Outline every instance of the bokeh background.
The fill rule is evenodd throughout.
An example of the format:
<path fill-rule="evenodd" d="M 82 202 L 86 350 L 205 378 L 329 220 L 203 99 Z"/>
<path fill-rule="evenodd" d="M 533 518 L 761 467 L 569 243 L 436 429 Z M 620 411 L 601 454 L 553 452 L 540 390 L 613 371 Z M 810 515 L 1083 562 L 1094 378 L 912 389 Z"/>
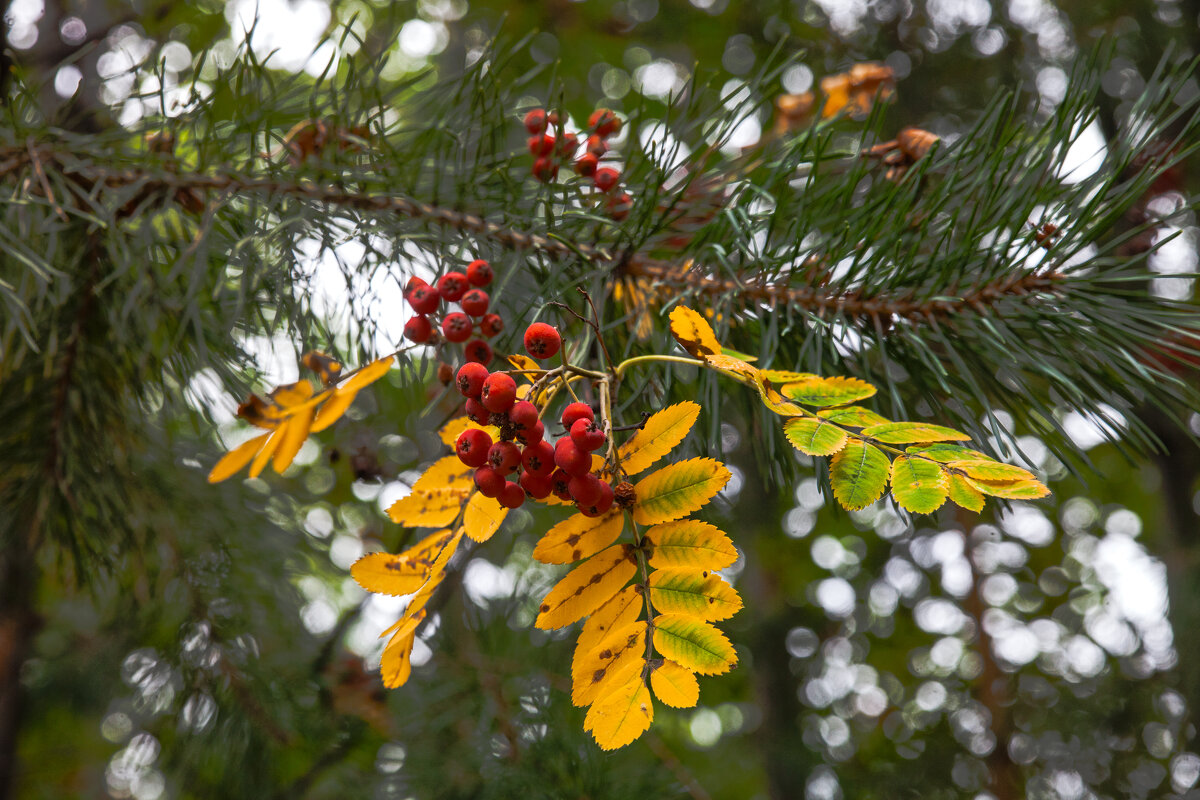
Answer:
<path fill-rule="evenodd" d="M 760 480 L 748 422 L 731 409 L 717 437 L 736 476 L 713 515 L 744 553 L 729 573 L 747 605 L 727 626 L 742 661 L 733 675 L 704 681 L 698 709 L 659 712 L 652 733 L 627 750 L 605 755 L 592 746 L 566 693 L 571 642 L 530 629 L 534 605 L 555 578 L 529 556 L 546 519 L 524 511 L 512 514 L 505 535 L 474 551 L 417 644 L 413 681 L 385 694 L 375 674 L 383 631 L 403 601 L 363 595 L 347 571 L 364 551 L 412 543 L 382 512 L 441 451 L 434 425 L 451 407 L 436 387 L 390 375 L 320 441 L 309 441 L 285 477 L 208 487 L 203 475 L 224 442 L 236 442 L 235 399 L 203 372 L 180 391 L 188 402 L 139 421 L 156 446 L 137 453 L 128 513 L 145 536 L 84 590 L 48 556 L 37 592 L 38 634 L 19 678 L 25 701 L 12 798 L 481 798 L 980 798 L 1200 797 L 1194 721 L 1200 702 L 1200 453 L 1186 431 L 1144 411 L 1166 446 L 1160 455 L 1130 454 L 1119 443 L 1129 420 L 1060 408 L 1065 439 L 1041 441 L 1001 414 L 1026 463 L 1048 477 L 1054 497 L 969 515 L 908 519 L 886 501 L 852 514 L 833 510 L 814 476 L 781 485 Z M 243 0 L 183 3 L 16 0 L 7 5 L 6 62 L 42 85 L 42 103 L 65 127 L 106 129 L 178 113 L 212 92 L 217 70 L 249 57 L 309 83 L 369 52 L 383 59 L 382 80 L 393 86 L 475 62 L 496 34 L 522 42 L 512 58 L 554 72 L 567 107 L 658 113 L 698 75 L 732 93 L 768 60 L 791 59 L 781 87 L 796 94 L 861 60 L 884 61 L 899 79 L 886 126 L 920 125 L 952 142 L 999 91 L 1020 86 L 1046 110 L 1065 99 L 1069 70 L 1103 40 L 1112 49 L 1095 102 L 1099 116 L 1067 157 L 1085 175 L 1165 52 L 1200 52 L 1200 2 L 1193 0 L 1054 2 L 1047 0 L 647 0 L 566 2 Z M 369 335 L 380 352 L 395 346 L 406 315 L 395 282 L 343 281 L 343 266 L 365 257 L 356 240 L 333 247 L 306 241 L 310 299 L 336 340 Z M 1168 243 L 1149 256 L 1159 296 L 1192 302 L 1200 232 L 1186 210 L 1153 234 Z M 243 338 L 263 387 L 297 378 L 296 354 L 316 342 L 265 328 Z M 1182 209 L 1200 186 L 1194 167 L 1161 184 L 1148 206 Z M 743 120 L 734 140 L 752 144 L 772 122 L 766 112 Z M 399 248 L 400 269 L 428 275 L 430 262 Z"/>

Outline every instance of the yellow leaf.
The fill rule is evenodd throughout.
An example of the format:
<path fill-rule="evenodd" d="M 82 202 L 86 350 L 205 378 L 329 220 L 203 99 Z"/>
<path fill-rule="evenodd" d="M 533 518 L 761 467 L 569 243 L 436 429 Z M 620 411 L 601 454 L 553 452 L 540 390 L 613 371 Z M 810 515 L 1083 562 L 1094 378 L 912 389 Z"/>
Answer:
<path fill-rule="evenodd" d="M 380 670 L 384 686 L 388 688 L 397 688 L 406 683 L 411 674 L 411 655 L 415 639 L 415 626 L 410 632 L 395 634 L 385 647 L 382 657 Z"/>
<path fill-rule="evenodd" d="M 474 469 L 463 464 L 456 455 L 448 455 L 437 460 L 423 473 L 413 485 L 413 490 L 423 489 L 446 488 L 474 490 Z"/>
<path fill-rule="evenodd" d="M 698 357 L 720 354 L 722 348 L 708 322 L 699 314 L 693 310 L 684 306 L 676 306 L 669 314 L 671 333 L 679 344 L 692 355 Z"/>
<path fill-rule="evenodd" d="M 610 692 L 639 674 L 643 668 L 647 651 L 648 624 L 644 621 L 630 623 L 615 631 L 581 658 L 576 659 L 572 666 L 572 703 L 577 706 L 591 705 L 597 698 Z"/>
<path fill-rule="evenodd" d="M 468 429 L 476 429 L 486 431 L 493 441 L 499 440 L 499 429 L 494 426 L 480 426 L 465 416 L 450 419 L 438 432 L 439 439 L 448 446 L 453 448 L 460 435 Z M 457 458 L 455 455 L 450 457 Z"/>
<path fill-rule="evenodd" d="M 771 386 L 770 382 L 762 378 L 761 373 L 754 384 L 760 395 L 760 398 L 766 407 L 773 412 L 782 416 L 791 417 L 804 414 L 804 409 L 794 403 L 790 402 L 778 391 Z"/>
<path fill-rule="evenodd" d="M 278 432 L 283 434 L 283 438 L 275 452 L 273 458 L 272 466 L 277 473 L 281 473 L 290 465 L 309 434 L 309 427 L 312 423 L 315 411 L 314 407 L 309 407 L 289 417 L 281 426 Z"/>
<path fill-rule="evenodd" d="M 625 746 L 640 737 L 649 727 L 653 719 L 653 709 L 649 690 L 639 674 L 634 680 L 618 688 L 612 693 L 593 704 L 585 719 L 585 729 L 591 732 L 597 743 L 603 750 L 612 750 Z"/>
<path fill-rule="evenodd" d="M 277 428 L 270 435 L 270 437 L 256 455 L 251 463 L 249 471 L 249 477 L 253 478 L 258 476 L 267 465 L 275 451 L 279 447 L 284 435 L 284 430 L 281 428 Z"/>
<path fill-rule="evenodd" d="M 784 396 L 808 406 L 819 407 L 839 406 L 865 399 L 876 394 L 876 387 L 857 378 L 841 376 L 816 377 L 784 385 L 780 390 Z"/>
<path fill-rule="evenodd" d="M 624 512 L 619 509 L 615 509 L 600 517 L 588 517 L 582 514 L 573 515 L 552 527 L 535 546 L 533 557 L 543 563 L 552 564 L 572 563 L 591 556 L 608 546 L 620 536 L 624 521 Z"/>
<path fill-rule="evenodd" d="M 964 472 L 969 477 L 980 480 L 993 481 L 1037 481 L 1036 477 L 1030 472 L 1014 465 L 988 460 L 964 460 L 962 461 L 952 461 L 947 464 L 950 468 Z"/>
<path fill-rule="evenodd" d="M 681 614 L 708 621 L 724 620 L 734 615 L 742 608 L 742 600 L 734 588 L 721 577 L 707 570 L 698 570 L 687 567 L 675 569 L 658 569 L 649 575 L 651 604 L 657 612 Z"/>
<path fill-rule="evenodd" d="M 580 632 L 574 657 L 579 658 L 586 654 L 603 640 L 609 633 L 635 621 L 644 607 L 644 602 L 641 585 L 636 583 L 626 587 L 588 617 Z"/>
<path fill-rule="evenodd" d="M 224 455 L 213 467 L 207 478 L 209 483 L 215 483 L 225 480 L 235 474 L 248 464 L 264 445 L 267 440 L 273 434 L 267 433 L 253 438 L 243 443 Z"/>
<path fill-rule="evenodd" d="M 926 423 L 904 422 L 892 422 L 863 428 L 861 436 L 880 442 L 891 444 L 926 443 L 938 442 L 969 441 L 970 435 L 944 426 Z"/>
<path fill-rule="evenodd" d="M 653 621 L 653 647 L 665 658 L 675 661 L 685 668 L 704 675 L 724 674 L 737 663 L 737 656 L 728 639 L 715 626 L 686 615 L 676 614 L 659 614 Z"/>
<path fill-rule="evenodd" d="M 817 375 L 810 373 L 805 373 L 785 370 L 765 369 L 760 371 L 762 378 L 777 386 L 789 383 L 817 378 Z"/>
<path fill-rule="evenodd" d="M 388 371 L 393 361 L 392 355 L 372 362 L 362 367 L 337 388 L 337 393 L 356 393 L 385 375 Z"/>
<path fill-rule="evenodd" d="M 434 565 L 453 536 L 453 532 L 448 528 L 428 536 L 416 545 L 400 554 L 377 552 L 364 555 L 351 566 L 351 575 L 362 588 L 371 592 L 396 596 L 411 594 L 422 587 L 433 570 Z"/>
<path fill-rule="evenodd" d="M 817 412 L 818 417 L 838 425 L 861 428 L 886 423 L 890 421 L 873 411 L 859 406 L 846 406 L 842 407 L 822 410 Z"/>
<path fill-rule="evenodd" d="M 541 629 L 557 629 L 570 624 L 596 611 L 619 591 L 638 569 L 631 544 L 619 544 L 611 546 L 569 572 L 548 594 L 541 603 L 535 626 Z"/>
<path fill-rule="evenodd" d="M 738 358 L 722 354 L 703 356 L 703 360 L 711 368 L 721 371 L 742 382 L 756 386 L 760 385 L 760 371 L 748 363 Z"/>
<path fill-rule="evenodd" d="M 951 473 L 948 477 L 948 495 L 950 500 L 961 507 L 976 512 L 981 511 L 985 504 L 985 496 L 970 484 L 969 480 L 962 475 Z"/>
<path fill-rule="evenodd" d="M 1024 500 L 1039 499 L 1050 494 L 1048 487 L 1036 480 L 1000 481 L 982 480 L 971 478 L 966 478 L 971 486 L 985 494 L 1005 499 Z"/>
<path fill-rule="evenodd" d="M 307 380 L 301 380 L 294 383 L 279 386 L 268 395 L 272 401 L 281 408 L 286 409 L 303 404 L 313 396 L 314 388 L 311 382 Z"/>
<path fill-rule="evenodd" d="M 310 428 L 310 432 L 319 432 L 329 427 L 341 417 L 350 406 L 356 397 L 356 393 L 335 392 L 326 402 L 322 404 Z"/>
<path fill-rule="evenodd" d="M 666 705 L 677 708 L 690 708 L 697 704 L 699 697 L 699 686 L 695 674 L 676 663 L 665 659 L 650 675 L 650 684 L 656 697 Z"/>
<path fill-rule="evenodd" d="M 637 501 L 632 510 L 633 519 L 640 524 L 650 525 L 678 519 L 702 507 L 725 486 L 732 474 L 722 463 L 710 458 L 694 458 L 669 465 L 643 478 L 635 487 Z"/>
<path fill-rule="evenodd" d="M 443 488 L 419 489 L 414 486 L 413 492 L 397 501 L 386 511 L 393 522 L 408 527 L 437 527 L 449 524 L 457 518 L 472 490 L 465 488 Z"/>
<path fill-rule="evenodd" d="M 507 359 L 517 372 L 513 374 L 514 379 L 522 379 L 529 383 L 535 383 L 540 374 L 545 373 L 545 368 L 535 360 L 522 354 L 512 354 L 507 357 Z"/>
<path fill-rule="evenodd" d="M 474 541 L 482 543 L 491 538 L 499 528 L 506 516 L 508 509 L 495 500 L 476 492 L 471 497 L 465 509 L 463 524 L 466 535 Z"/>
<path fill-rule="evenodd" d="M 732 564 L 737 560 L 737 550 L 727 535 L 711 524 L 697 520 L 686 519 L 657 525 L 645 531 L 645 539 L 650 545 L 648 564 L 657 569 L 677 567 L 689 567 L 697 569 L 720 570 Z"/>
<path fill-rule="evenodd" d="M 649 467 L 656 461 L 667 454 L 686 437 L 698 418 L 701 408 L 696 402 L 684 401 L 667 407 L 649 417 L 641 429 L 617 450 L 622 467 L 628 475 L 636 475 Z"/>

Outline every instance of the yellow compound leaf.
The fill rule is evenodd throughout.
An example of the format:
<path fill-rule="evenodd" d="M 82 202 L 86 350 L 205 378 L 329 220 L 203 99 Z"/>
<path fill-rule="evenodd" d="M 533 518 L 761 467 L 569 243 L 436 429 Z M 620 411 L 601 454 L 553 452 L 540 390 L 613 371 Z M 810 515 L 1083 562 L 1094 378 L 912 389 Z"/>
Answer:
<path fill-rule="evenodd" d="M 541 629 L 555 629 L 564 627 L 596 611 L 618 592 L 636 572 L 637 565 L 631 544 L 618 544 L 608 548 L 569 572 L 548 594 L 540 604 L 535 626 Z"/>
<path fill-rule="evenodd" d="M 577 706 L 590 706 L 597 698 L 609 693 L 641 673 L 647 652 L 648 625 L 644 620 L 626 625 L 615 631 L 581 658 L 576 659 L 572 666 L 572 703 Z"/>
<path fill-rule="evenodd" d="M 437 527 L 447 525 L 455 520 L 472 490 L 465 488 L 441 488 L 419 489 L 414 486 L 413 492 L 395 502 L 387 511 L 389 517 L 393 522 L 408 527 Z"/>
<path fill-rule="evenodd" d="M 643 597 L 640 584 L 633 584 L 626 587 L 588 617 L 581 630 L 574 655 L 575 659 L 581 658 L 602 641 L 609 633 L 633 622 L 638 618 L 644 606 Z"/>
<path fill-rule="evenodd" d="M 466 535 L 474 541 L 481 543 L 486 541 L 494 535 L 506 517 L 508 509 L 496 500 L 476 492 L 470 499 L 464 512 L 463 525 Z"/>
<path fill-rule="evenodd" d="M 645 538 L 651 546 L 648 564 L 657 569 L 687 567 L 704 570 L 718 570 L 733 564 L 737 558 L 737 551 L 729 537 L 711 524 L 697 520 L 686 519 L 653 526 L 645 532 Z"/>
<path fill-rule="evenodd" d="M 904 455 L 896 458 L 891 465 L 891 481 L 893 497 L 902 508 L 914 513 L 929 513 L 940 507 L 946 500 L 948 489 L 947 477 L 940 464 L 914 456 Z"/>
<path fill-rule="evenodd" d="M 585 729 L 591 732 L 598 745 L 605 750 L 613 750 L 624 746 L 636 740 L 648 729 L 653 719 L 653 708 L 649 690 L 639 674 L 635 679 L 593 704 L 585 718 Z"/>
<path fill-rule="evenodd" d="M 639 481 L 635 488 L 637 501 L 632 510 L 633 519 L 640 524 L 650 525 L 675 520 L 701 508 L 726 485 L 732 474 L 722 463 L 710 458 L 694 458 L 666 466 Z"/>
<path fill-rule="evenodd" d="M 985 494 L 1005 499 L 1022 500 L 1029 500 L 1042 498 L 1050 494 L 1048 487 L 1036 480 L 1000 481 L 992 481 L 967 478 L 972 487 Z"/>
<path fill-rule="evenodd" d="M 271 459 L 274 453 L 278 448 L 284 436 L 284 431 L 282 427 L 278 427 L 271 433 L 269 438 L 255 456 L 250 465 L 249 473 L 249 477 L 253 478 L 258 477 Z"/>
<path fill-rule="evenodd" d="M 665 660 L 650 674 L 650 684 L 656 697 L 664 704 L 677 708 L 693 708 L 699 701 L 699 685 L 695 674 L 673 661 Z"/>
<path fill-rule="evenodd" d="M 315 408 L 307 407 L 297 413 L 287 418 L 276 432 L 282 435 L 282 439 L 274 454 L 272 465 L 276 473 L 281 473 L 290 465 L 309 434 L 310 426 L 313 420 Z"/>
<path fill-rule="evenodd" d="M 680 345 L 693 356 L 700 357 L 720 354 L 722 349 L 711 326 L 698 312 L 684 306 L 676 306 L 669 314 L 671 333 Z"/>
<path fill-rule="evenodd" d="M 396 596 L 410 594 L 419 590 L 426 582 L 443 550 L 453 537 L 453 531 L 446 529 L 428 536 L 416 545 L 400 554 L 378 552 L 370 553 L 357 560 L 351 567 L 351 575 L 362 588 L 370 592 Z"/>
<path fill-rule="evenodd" d="M 249 463 L 263 447 L 272 433 L 266 433 L 253 438 L 243 443 L 227 453 L 216 463 L 209 474 L 207 479 L 210 484 L 225 480 L 238 472 Z"/>
<path fill-rule="evenodd" d="M 815 456 L 827 456 L 832 455 L 845 447 L 848 437 L 845 431 L 835 425 L 814 417 L 797 417 L 787 420 L 784 426 L 785 436 L 794 447 L 803 453 Z"/>
<path fill-rule="evenodd" d="M 411 674 L 411 656 L 415 638 L 415 626 L 410 632 L 395 634 L 385 647 L 382 657 L 380 670 L 383 683 L 386 688 L 397 688 L 406 683 Z"/>
<path fill-rule="evenodd" d="M 577 514 L 553 526 L 534 548 L 533 557 L 543 563 L 552 564 L 563 564 L 572 563 L 591 556 L 608 546 L 618 538 L 623 530 L 624 514 L 620 509 L 615 509 L 599 517 L 588 517 L 582 514 Z"/>
<path fill-rule="evenodd" d="M 839 376 L 832 377 L 815 377 L 784 385 L 780 390 L 784 396 L 805 405 L 819 408 L 844 405 L 868 398 L 876 394 L 876 387 L 857 378 Z"/>
<path fill-rule="evenodd" d="M 737 662 L 737 656 L 728 639 L 713 625 L 690 616 L 678 614 L 659 614 L 653 621 L 653 644 L 658 653 L 688 669 L 703 675 L 723 674 L 731 669 Z"/>
<path fill-rule="evenodd" d="M 830 481 L 835 497 L 842 506 L 849 510 L 859 510 L 878 500 L 887 486 L 890 465 L 886 456 L 877 448 L 856 439 L 851 439 L 844 448 L 832 457 L 830 467 Z"/>
<path fill-rule="evenodd" d="M 989 481 L 1034 481 L 1038 479 L 1030 472 L 1018 466 L 987 460 L 971 460 L 967 461 L 952 461 L 947 464 L 950 468 L 961 471 L 971 478 Z"/>
<path fill-rule="evenodd" d="M 962 475 L 953 473 L 948 476 L 948 496 L 951 501 L 963 508 L 976 512 L 981 511 L 985 504 L 985 496 L 971 485 L 968 479 Z"/>
<path fill-rule="evenodd" d="M 962 432 L 943 426 L 925 423 L 903 422 L 892 422 L 868 427 L 861 430 L 861 435 L 883 443 L 897 444 L 968 441 L 970 436 Z"/>
<path fill-rule="evenodd" d="M 667 407 L 649 417 L 641 429 L 617 450 L 622 467 L 628 475 L 635 475 L 645 470 L 660 458 L 666 455 L 687 436 L 698 418 L 701 408 L 696 402 L 684 401 Z"/>
<path fill-rule="evenodd" d="M 658 569 L 649 575 L 651 603 L 654 609 L 661 613 L 675 613 L 709 621 L 718 621 L 726 619 L 737 613 L 743 606 L 741 598 L 733 587 L 719 576 L 707 570 L 683 569 Z"/>

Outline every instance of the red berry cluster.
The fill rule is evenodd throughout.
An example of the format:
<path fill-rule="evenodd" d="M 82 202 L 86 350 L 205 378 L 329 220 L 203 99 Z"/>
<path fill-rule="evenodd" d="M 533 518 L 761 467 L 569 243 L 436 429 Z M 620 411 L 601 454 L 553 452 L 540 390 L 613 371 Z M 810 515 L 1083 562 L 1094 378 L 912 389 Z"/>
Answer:
<path fill-rule="evenodd" d="M 557 176 L 561 161 L 572 157 L 578 148 L 578 138 L 576 134 L 559 131 L 557 137 L 552 129 L 558 129 L 560 118 L 556 112 L 547 112 L 543 109 L 535 109 L 527 114 L 524 119 L 524 125 L 531 135 L 527 142 L 530 153 L 534 159 L 531 171 L 535 178 L 544 183 L 550 182 Z"/>
<path fill-rule="evenodd" d="M 503 329 L 503 319 L 497 314 L 488 312 L 490 299 L 483 287 L 490 285 L 494 276 L 492 269 L 487 261 L 481 259 L 470 262 L 465 273 L 454 271 L 444 274 L 432 285 L 418 277 L 411 277 L 405 291 L 406 302 L 416 313 L 404 326 L 404 337 L 414 343 L 425 343 L 435 336 L 434 323 L 429 317 L 440 308 L 441 302 L 458 303 L 462 310 L 448 313 L 441 317 L 439 325 L 444 340 L 454 343 L 465 343 L 464 354 L 467 361 L 488 364 L 493 356 L 492 348 L 484 339 L 493 337 Z M 469 340 L 477 329 L 481 338 Z"/>
<path fill-rule="evenodd" d="M 612 167 L 599 167 L 600 161 L 608 150 L 607 140 L 621 130 L 622 122 L 611 109 L 601 108 L 591 114 L 588 121 L 589 134 L 586 140 L 584 153 L 574 160 L 574 170 L 579 176 L 592 178 L 594 184 L 606 197 L 603 207 L 612 219 L 620 221 L 627 217 L 632 206 L 632 199 L 628 193 L 619 190 L 620 172 Z M 579 146 L 578 134 L 559 132 L 557 139 L 550 130 L 559 126 L 559 114 L 541 109 L 534 109 L 524 116 L 524 126 L 533 135 L 528 140 L 529 150 L 534 159 L 531 172 L 539 181 L 549 182 L 557 176 L 561 160 L 568 160 L 573 157 Z"/>

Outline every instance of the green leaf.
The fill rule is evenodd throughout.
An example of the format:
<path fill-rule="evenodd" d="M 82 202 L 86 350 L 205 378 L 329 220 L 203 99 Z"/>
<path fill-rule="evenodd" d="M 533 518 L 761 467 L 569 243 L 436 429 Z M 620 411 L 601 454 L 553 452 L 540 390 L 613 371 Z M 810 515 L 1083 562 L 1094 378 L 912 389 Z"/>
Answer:
<path fill-rule="evenodd" d="M 734 563 L 737 558 L 737 551 L 729 537 L 711 524 L 697 520 L 686 519 L 655 525 L 646 531 L 645 538 L 651 545 L 648 561 L 649 565 L 657 569 L 679 567 L 714 570 L 722 569 Z"/>
<path fill-rule="evenodd" d="M 942 463 L 948 463 L 952 461 L 968 460 L 975 461 L 996 461 L 984 453 L 958 445 L 942 443 L 937 444 L 912 446 L 905 449 L 908 453 L 920 455 Z"/>
<path fill-rule="evenodd" d="M 713 625 L 688 616 L 676 614 L 660 614 L 653 619 L 653 643 L 655 650 L 665 658 L 672 660 L 689 670 L 706 675 L 724 674 L 737 663 L 737 656 L 728 639 Z"/>
<path fill-rule="evenodd" d="M 817 413 L 819 417 L 837 425 L 862 428 L 875 425 L 886 424 L 889 420 L 873 411 L 860 406 L 846 406 L 846 407 L 822 410 Z"/>
<path fill-rule="evenodd" d="M 724 620 L 736 614 L 742 607 L 742 600 L 734 588 L 721 577 L 707 570 L 683 569 L 660 569 L 649 574 L 651 603 L 655 610 L 661 613 L 677 613 L 708 621 Z"/>
<path fill-rule="evenodd" d="M 985 507 L 985 496 L 971 485 L 968 479 L 961 475 L 951 473 L 948 477 L 948 495 L 950 500 L 961 507 L 978 513 Z"/>
<path fill-rule="evenodd" d="M 956 470 L 960 470 L 972 478 L 991 481 L 1037 481 L 1036 476 L 1023 468 L 1008 464 L 992 461 L 970 460 L 952 461 L 947 465 Z"/>
<path fill-rule="evenodd" d="M 784 426 L 784 433 L 790 443 L 804 454 L 816 456 L 827 456 L 836 453 L 845 446 L 848 438 L 845 431 L 825 421 L 811 417 L 798 417 L 787 420 Z"/>
<path fill-rule="evenodd" d="M 783 395 L 805 405 L 817 407 L 839 406 L 865 399 L 876 394 L 876 387 L 857 378 L 837 376 L 825 378 L 815 377 L 785 385 L 779 390 Z"/>
<path fill-rule="evenodd" d="M 894 422 L 869 427 L 862 430 L 861 435 L 883 443 L 890 444 L 959 441 L 970 441 L 970 436 L 959 431 L 946 427 L 932 424 L 908 422 Z"/>
<path fill-rule="evenodd" d="M 891 472 L 892 493 L 895 500 L 902 508 L 915 513 L 929 513 L 935 510 L 945 502 L 949 484 L 940 464 L 916 456 L 904 455 L 896 458 L 892 463 Z"/>
<path fill-rule="evenodd" d="M 830 481 L 836 498 L 842 506 L 849 510 L 859 510 L 876 501 L 883 493 L 887 486 L 889 467 L 889 460 L 878 448 L 852 438 L 832 459 L 830 469 Z"/>
<path fill-rule="evenodd" d="M 731 477 L 729 470 L 721 463 L 711 458 L 695 458 L 669 465 L 643 478 L 635 485 L 636 503 L 631 512 L 636 523 L 649 525 L 675 520 L 701 508 L 718 492 L 722 489 Z"/>

